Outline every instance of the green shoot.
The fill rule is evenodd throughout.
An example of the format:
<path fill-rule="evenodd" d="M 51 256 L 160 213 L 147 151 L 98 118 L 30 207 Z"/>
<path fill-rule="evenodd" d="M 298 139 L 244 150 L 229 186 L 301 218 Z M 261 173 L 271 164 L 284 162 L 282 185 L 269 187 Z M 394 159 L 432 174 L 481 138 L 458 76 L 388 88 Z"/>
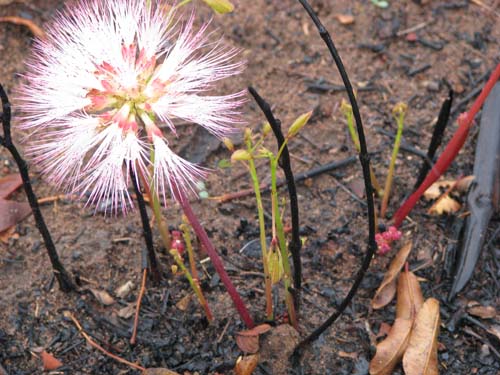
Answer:
<path fill-rule="evenodd" d="M 398 127 L 393 149 L 390 163 L 388 173 L 386 180 L 381 208 L 381 217 L 384 217 L 386 212 L 389 199 L 392 187 L 393 178 L 395 166 L 396 159 L 399 151 L 404 124 L 405 115 L 407 110 L 407 105 L 404 103 L 399 103 L 395 105 L 392 112 Z"/>
<path fill-rule="evenodd" d="M 238 150 L 232 153 L 243 157 L 243 159 L 232 159 L 235 160 L 247 160 L 249 164 L 249 169 L 256 197 L 259 223 L 260 237 L 263 264 L 265 280 L 266 312 L 266 316 L 268 320 L 273 320 L 272 285 L 268 265 L 268 253 L 266 239 L 264 212 L 260 190 L 260 186 L 254 159 L 252 154 L 253 150 L 251 135 L 249 137 L 249 132 L 246 132 L 245 137 L 247 148 L 247 150 Z M 239 155 L 237 151 L 241 151 Z"/>
<path fill-rule="evenodd" d="M 292 277 L 288 252 L 282 220 L 282 216 L 280 212 L 279 207 L 277 188 L 277 170 L 279 157 L 274 157 L 274 155 L 270 154 L 271 184 L 272 209 L 273 227 L 273 237 L 271 243 L 274 244 L 278 241 L 283 272 L 283 279 L 285 291 L 285 300 L 291 324 L 296 328 L 298 328 L 298 324 L 295 309 L 294 299 L 291 292 L 292 284 Z M 277 155 L 281 155 L 280 151 Z M 286 144 L 287 140 L 283 143 Z"/>
<path fill-rule="evenodd" d="M 213 321 L 213 316 L 206 300 L 197 281 L 194 279 L 189 271 L 185 266 L 179 253 L 177 249 L 171 249 L 170 252 L 179 268 L 183 272 L 189 283 L 192 288 L 197 296 L 200 303 L 204 309 L 208 321 L 211 322 Z"/>

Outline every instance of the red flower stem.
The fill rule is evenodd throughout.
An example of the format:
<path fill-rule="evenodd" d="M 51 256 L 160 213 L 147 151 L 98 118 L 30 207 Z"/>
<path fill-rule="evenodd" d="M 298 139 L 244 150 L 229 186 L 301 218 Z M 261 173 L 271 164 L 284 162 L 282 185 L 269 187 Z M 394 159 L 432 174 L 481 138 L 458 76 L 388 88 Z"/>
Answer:
<path fill-rule="evenodd" d="M 210 258 L 212 263 L 222 282 L 226 288 L 240 316 L 247 327 L 252 328 L 254 327 L 254 323 L 244 303 L 236 289 L 229 278 L 222 262 L 207 234 L 194 213 L 188 199 L 182 191 L 174 184 L 172 184 L 174 196 L 181 206 L 192 227 Z"/>
<path fill-rule="evenodd" d="M 407 216 L 411 211 L 425 191 L 446 171 L 451 163 L 455 158 L 462 147 L 473 124 L 473 119 L 485 101 L 493 87 L 500 77 L 500 64 L 498 64 L 488 80 L 479 96 L 477 97 L 470 110 L 459 116 L 458 122 L 459 127 L 449 142 L 434 166 L 425 179 L 415 192 L 404 202 L 394 215 L 394 226 L 399 227 Z"/>

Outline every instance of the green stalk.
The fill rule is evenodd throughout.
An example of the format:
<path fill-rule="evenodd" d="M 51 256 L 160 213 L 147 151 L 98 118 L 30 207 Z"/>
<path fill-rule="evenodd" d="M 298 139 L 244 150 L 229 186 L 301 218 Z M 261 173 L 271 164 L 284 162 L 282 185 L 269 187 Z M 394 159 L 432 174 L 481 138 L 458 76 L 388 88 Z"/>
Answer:
<path fill-rule="evenodd" d="M 298 324 L 295 310 L 295 306 L 293 296 L 290 291 L 292 286 L 292 278 L 289 260 L 281 214 L 279 211 L 279 207 L 277 189 L 277 169 L 279 157 L 283 148 L 283 145 L 278 153 L 278 157 L 270 156 L 271 178 L 272 215 L 274 219 L 272 224 L 275 224 L 275 230 L 273 230 L 273 237 L 275 232 L 278 238 L 278 239 L 284 273 L 283 278 L 285 290 L 285 300 L 291 324 L 298 330 Z M 284 143 L 286 145 L 286 139 Z"/>
<path fill-rule="evenodd" d="M 186 225 L 187 219 L 184 215 L 183 220 L 186 223 L 182 224 L 181 223 L 180 229 L 181 229 L 183 233 L 183 237 L 185 242 L 192 275 L 194 275 L 194 279 L 198 284 L 198 278 L 196 277 L 198 270 L 197 272 L 196 266 L 192 244 L 189 228 L 187 224 Z"/>
<path fill-rule="evenodd" d="M 267 259 L 267 249 L 265 228 L 264 213 L 260 189 L 259 181 L 253 157 L 248 160 L 250 173 L 252 180 L 257 203 L 258 217 L 259 221 L 260 237 L 262 256 L 263 265 L 265 280 L 266 311 L 266 318 L 269 320 L 273 320 L 272 288 L 271 277 L 270 277 Z M 251 151 L 251 145 L 248 141 L 248 147 L 250 153 Z"/>
<path fill-rule="evenodd" d="M 177 249 L 171 249 L 170 252 L 178 266 L 181 269 L 198 298 L 198 299 L 204 310 L 208 321 L 211 322 L 213 321 L 213 316 L 206 300 L 197 281 L 194 279 L 189 271 L 185 266 Z"/>
<path fill-rule="evenodd" d="M 145 175 L 144 177 L 141 173 L 141 177 L 145 186 L 150 188 L 145 191 L 149 199 L 149 204 L 153 212 L 154 217 L 158 227 L 163 244 L 166 249 L 170 249 L 171 245 L 171 240 L 170 235 L 166 221 L 161 213 L 161 206 L 159 198 L 157 194 L 154 189 L 154 185 L 153 181 L 149 181 L 149 184 L 145 179 Z M 150 157 L 152 165 L 154 163 L 154 151 L 151 151 Z"/>
<path fill-rule="evenodd" d="M 380 214 L 382 218 L 385 216 L 392 187 L 393 179 L 394 172 L 396 159 L 399 151 L 404 125 L 404 119 L 407 107 L 405 103 L 399 103 L 394 107 L 393 114 L 397 123 L 398 127 L 393 149 L 390 163 L 388 173 L 386 180 Z"/>

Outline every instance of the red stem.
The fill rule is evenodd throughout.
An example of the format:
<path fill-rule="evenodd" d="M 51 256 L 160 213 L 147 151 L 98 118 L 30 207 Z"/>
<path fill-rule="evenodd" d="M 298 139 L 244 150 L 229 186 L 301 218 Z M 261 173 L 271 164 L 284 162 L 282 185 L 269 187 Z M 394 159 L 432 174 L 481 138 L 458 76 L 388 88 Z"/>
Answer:
<path fill-rule="evenodd" d="M 500 64 L 498 64 L 488 80 L 479 96 L 477 97 L 470 110 L 460 115 L 458 119 L 459 127 L 449 142 L 434 166 L 425 179 L 415 192 L 404 202 L 394 215 L 394 226 L 399 227 L 407 216 L 411 211 L 425 191 L 444 173 L 455 158 L 462 147 L 473 124 L 472 121 L 497 81 L 500 79 Z"/>
<path fill-rule="evenodd" d="M 195 215 L 189 202 L 183 191 L 182 191 L 172 184 L 175 197 L 180 204 L 193 229 L 201 242 L 211 260 L 214 267 L 232 299 L 235 306 L 241 318 L 248 328 L 254 328 L 254 323 L 244 303 L 236 289 L 229 278 L 222 262 L 207 234 Z"/>

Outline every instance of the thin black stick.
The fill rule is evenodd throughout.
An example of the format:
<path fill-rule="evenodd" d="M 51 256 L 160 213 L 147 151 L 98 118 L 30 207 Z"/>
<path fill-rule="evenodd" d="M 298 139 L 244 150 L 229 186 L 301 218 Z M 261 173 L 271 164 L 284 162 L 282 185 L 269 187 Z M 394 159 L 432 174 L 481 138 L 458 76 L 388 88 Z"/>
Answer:
<path fill-rule="evenodd" d="M 306 0 L 298 0 L 307 12 L 317 28 L 321 37 L 327 46 L 336 64 L 346 89 L 352 108 L 356 124 L 360 145 L 360 150 L 359 157 L 362 168 L 367 200 L 367 211 L 369 228 L 368 243 L 368 249 L 362 264 L 355 278 L 355 280 L 349 292 L 337 309 L 323 324 L 302 341 L 299 343 L 294 352 L 294 357 L 299 358 L 303 348 L 315 340 L 341 315 L 356 293 L 376 251 L 377 247 L 375 240 L 375 213 L 373 195 L 373 189 L 370 177 L 370 157 L 367 150 L 366 142 L 361 117 L 355 96 L 348 76 L 340 57 L 328 32 L 314 11 Z"/>
<path fill-rule="evenodd" d="M 143 233 L 146 246 L 149 263 L 150 272 L 155 283 L 159 283 L 161 279 L 161 275 L 159 271 L 156 255 L 154 248 L 151 226 L 150 225 L 146 207 L 143 195 L 141 191 L 137 180 L 137 176 L 135 175 L 133 166 L 130 166 L 130 170 L 131 178 L 135 193 L 140 213 L 143 229 Z"/>
<path fill-rule="evenodd" d="M 2 86 L 0 84 L 0 96 L 2 103 L 2 114 L 1 118 L 2 122 L 4 135 L 0 139 L 0 145 L 4 146 L 11 154 L 17 164 L 23 183 L 23 187 L 27 196 L 35 221 L 37 227 L 42 237 L 48 253 L 55 276 L 57 279 L 60 287 L 63 292 L 69 292 L 77 289 L 70 276 L 64 267 L 60 260 L 53 241 L 40 209 L 37 198 L 32 187 L 29 175 L 28 166 L 13 143 L 11 135 L 11 109 L 8 97 Z"/>
<path fill-rule="evenodd" d="M 289 195 L 292 227 L 292 238 L 289 244 L 289 249 L 292 254 L 292 258 L 294 267 L 294 288 L 298 290 L 301 288 L 302 274 L 302 270 L 300 254 L 301 248 L 301 243 L 299 231 L 299 211 L 297 193 L 294 176 L 291 166 L 289 150 L 287 145 L 285 145 L 282 154 L 280 158 L 279 163 L 284 172 Z M 270 125 L 277 140 L 279 150 L 285 141 L 285 138 L 282 132 L 280 120 L 275 118 L 270 106 L 258 93 L 252 86 L 247 88 L 264 114 Z"/>
<path fill-rule="evenodd" d="M 427 154 L 427 158 L 422 165 L 417 179 L 413 190 L 416 190 L 420 186 L 431 169 L 432 165 L 427 162 L 427 160 L 432 161 L 434 157 L 436 152 L 442 141 L 443 137 L 450 115 L 451 108 L 453 99 L 453 90 L 449 90 L 448 96 L 443 103 L 439 113 L 437 121 L 435 125 L 430 143 L 428 149 Z"/>

